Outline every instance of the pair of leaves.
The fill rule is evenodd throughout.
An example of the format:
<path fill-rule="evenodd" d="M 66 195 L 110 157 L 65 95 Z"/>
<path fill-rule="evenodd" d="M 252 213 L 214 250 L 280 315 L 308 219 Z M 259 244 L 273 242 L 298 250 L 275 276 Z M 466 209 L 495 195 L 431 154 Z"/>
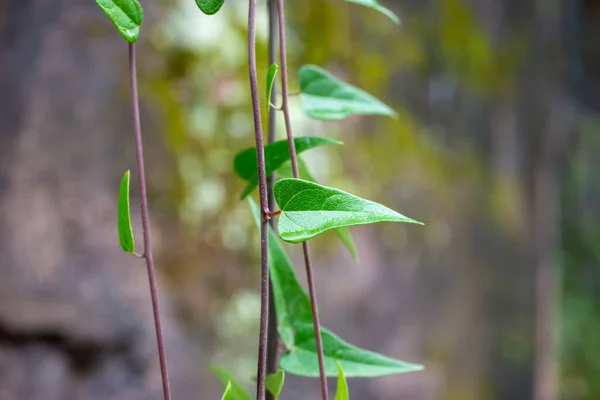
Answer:
<path fill-rule="evenodd" d="M 293 266 L 288 256 L 273 230 L 269 226 L 269 267 L 278 324 L 278 331 L 287 350 L 280 360 L 280 365 L 282 369 L 289 373 L 302 376 L 313 377 L 319 376 L 319 371 L 317 357 L 310 302 L 308 295 L 299 282 L 294 271 Z M 422 369 L 420 365 L 411 364 L 389 358 L 380 354 L 353 346 L 325 328 L 321 330 L 325 362 L 325 371 L 327 376 L 337 376 L 337 362 L 341 363 L 347 376 L 354 377 L 373 377 L 415 371 Z M 256 222 L 260 227 L 260 210 L 254 201 L 250 198 L 250 203 Z"/>
<path fill-rule="evenodd" d="M 211 366 L 210 369 L 219 379 L 225 387 L 225 391 L 221 400 L 252 400 L 252 396 L 243 388 L 229 372 L 218 366 Z M 276 374 L 268 374 L 265 380 L 265 388 L 277 399 L 280 395 L 283 388 L 285 378 L 285 374 L 283 370 L 279 369 Z"/>
<path fill-rule="evenodd" d="M 97 5 L 104 11 L 114 24 L 119 32 L 128 43 L 135 43 L 139 36 L 139 29 L 142 25 L 144 16 L 142 7 L 137 0 L 95 0 Z"/>
<path fill-rule="evenodd" d="M 208 15 L 212 15 L 218 12 L 222 6 L 224 2 L 224 0 L 196 0 L 196 3 L 200 10 L 204 13 Z"/>
<path fill-rule="evenodd" d="M 365 6 L 373 9 L 385 15 L 395 23 L 399 25 L 400 21 L 397 15 L 387 8 L 383 6 L 376 0 L 345 0 L 348 2 L 357 4 Z"/>

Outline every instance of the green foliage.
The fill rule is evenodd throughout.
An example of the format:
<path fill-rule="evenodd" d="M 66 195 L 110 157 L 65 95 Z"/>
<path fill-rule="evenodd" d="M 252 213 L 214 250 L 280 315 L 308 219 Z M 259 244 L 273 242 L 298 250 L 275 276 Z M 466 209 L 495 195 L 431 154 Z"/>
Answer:
<path fill-rule="evenodd" d="M 122 250 L 129 253 L 133 253 L 135 250 L 135 244 L 131 222 L 130 205 L 130 172 L 128 169 L 124 175 L 121 182 L 118 200 L 118 231 L 120 243 Z"/>
<path fill-rule="evenodd" d="M 281 243 L 271 228 L 269 228 L 269 267 L 273 288 L 273 294 L 278 324 L 278 331 L 287 350 L 280 361 L 280 367 L 288 373 L 302 376 L 317 377 L 319 373 L 310 301 L 308 295 L 302 287 L 297 278 L 290 260 Z M 392 359 L 371 351 L 361 349 L 346 342 L 325 328 L 321 330 L 324 348 L 326 375 L 332 377 L 337 375 L 337 362 L 342 363 L 347 376 L 360 377 L 371 377 L 416 371 L 421 370 L 422 366 Z M 254 201 L 250 198 L 250 203 L 257 226 L 260 220 L 260 210 Z"/>
<path fill-rule="evenodd" d="M 269 108 L 270 107 L 272 92 L 274 85 L 276 76 L 279 68 L 277 64 L 272 64 L 269 68 L 267 74 L 267 108 Z"/>
<path fill-rule="evenodd" d="M 140 4 L 137 0 L 95 0 L 98 6 L 102 9 L 115 25 L 118 30 L 125 40 L 130 43 L 135 43 L 139 36 L 139 29 L 143 22 L 144 15 L 143 10 Z"/>
<path fill-rule="evenodd" d="M 224 2 L 224 0 L 196 0 L 196 3 L 202 12 L 208 15 L 212 15 L 218 12 L 222 6 Z"/>
<path fill-rule="evenodd" d="M 357 264 L 359 261 L 358 253 L 354 242 L 348 227 L 335 228 L 335 231 L 340 240 L 348 250 Z M 315 178 L 313 177 L 304 161 L 298 156 L 298 169 L 300 178 L 307 181 L 316 182 Z M 294 177 L 292 172 L 291 163 L 287 162 L 282 165 L 277 171 L 281 178 L 292 178 Z"/>
<path fill-rule="evenodd" d="M 241 200 L 248 196 L 258 185 L 258 178 L 256 154 L 256 149 L 252 147 L 238 153 L 234 160 L 234 169 L 237 175 L 248 182 L 248 184 L 241 196 Z M 283 164 L 290 159 L 289 149 L 287 140 L 282 140 L 270 144 L 264 147 L 266 175 L 269 175 L 275 171 Z M 296 151 L 299 154 L 307 150 L 317 147 L 330 144 L 341 144 L 343 143 L 333 139 L 314 137 L 299 137 L 294 139 Z"/>
<path fill-rule="evenodd" d="M 283 388 L 285 377 L 285 373 L 281 368 L 274 374 L 270 374 L 266 376 L 265 383 L 266 389 L 277 399 L 280 395 Z"/>
<path fill-rule="evenodd" d="M 373 9 L 382 13 L 388 17 L 397 24 L 401 23 L 397 15 L 387 8 L 383 6 L 376 0 L 347 0 L 345 1 L 365 6 Z"/>
<path fill-rule="evenodd" d="M 225 392 L 222 399 L 235 400 L 252 400 L 252 396 L 237 382 L 231 374 L 219 366 L 214 365 L 209 368 L 219 379 L 225 387 Z M 224 397 L 227 395 L 229 397 Z"/>
<path fill-rule="evenodd" d="M 375 97 L 363 91 L 340 80 L 325 70 L 315 65 L 305 65 L 300 68 L 299 77 L 300 89 L 302 94 L 301 103 L 302 108 L 309 117 L 319 120 L 340 120 L 352 115 L 385 115 L 396 118 L 396 112 Z"/>
<path fill-rule="evenodd" d="M 340 190 L 327 187 L 312 182 L 288 178 L 277 181 L 274 186 L 274 195 L 281 211 L 278 223 L 278 233 L 283 240 L 293 243 L 305 241 L 327 230 L 341 227 L 382 222 L 386 221 L 393 222 L 421 223 L 396 212 L 382 205 L 353 195 Z"/>
<path fill-rule="evenodd" d="M 336 394 L 334 400 L 349 400 L 349 392 L 347 382 L 342 368 L 341 363 L 338 362 L 338 377 Z"/>

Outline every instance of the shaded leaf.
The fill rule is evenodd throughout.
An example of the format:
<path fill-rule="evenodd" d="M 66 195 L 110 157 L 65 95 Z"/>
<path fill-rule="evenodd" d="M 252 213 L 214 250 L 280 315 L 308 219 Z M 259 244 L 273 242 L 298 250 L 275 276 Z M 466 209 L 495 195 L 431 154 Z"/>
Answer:
<path fill-rule="evenodd" d="M 226 388 L 226 392 L 225 393 L 229 392 L 227 399 L 230 400 L 253 400 L 251 395 L 245 390 L 243 386 L 238 383 L 229 372 L 218 366 L 212 364 L 209 368 L 219 379 Z"/>
<path fill-rule="evenodd" d="M 109 17 L 125 40 L 130 43 L 136 42 L 139 36 L 139 29 L 143 22 L 144 15 L 143 10 L 140 4 L 137 0 L 95 0 L 97 4 L 105 13 Z"/>
<path fill-rule="evenodd" d="M 124 175 L 121 182 L 118 200 L 118 231 L 120 243 L 122 250 L 129 253 L 133 253 L 135 250 L 135 244 L 131 222 L 130 205 L 130 172 L 128 169 Z"/>
<path fill-rule="evenodd" d="M 340 120 L 352 115 L 386 115 L 396 118 L 397 114 L 390 107 L 371 95 L 359 89 L 340 80 L 327 71 L 315 65 L 305 65 L 300 68 L 299 75 L 300 89 L 302 94 L 301 103 L 302 108 L 309 117 L 320 120 Z"/>
<path fill-rule="evenodd" d="M 266 388 L 275 398 L 279 397 L 283 388 L 285 378 L 285 374 L 283 370 L 279 369 L 276 374 L 268 374 L 265 380 L 265 384 Z"/>
<path fill-rule="evenodd" d="M 212 15 L 218 12 L 222 6 L 224 2 L 224 0 L 196 0 L 196 3 L 202 12 L 208 15 Z"/>
<path fill-rule="evenodd" d="M 272 282 L 279 333 L 286 348 L 286 352 L 280 360 L 280 366 L 285 371 L 296 375 L 314 377 L 318 376 L 319 372 L 314 332 L 312 324 L 312 315 L 309 296 L 298 281 L 292 264 L 288 256 L 273 230 L 269 227 L 269 269 Z M 379 354 L 350 345 L 325 328 L 321 330 L 324 346 L 326 375 L 332 377 L 337 376 L 337 362 L 341 363 L 348 377 L 362 377 L 379 376 L 416 371 L 423 368 L 419 365 L 411 364 L 389 358 Z M 250 203 L 257 226 L 260 226 L 260 211 L 253 199 L 249 198 Z"/>
<path fill-rule="evenodd" d="M 298 179 L 287 178 L 277 181 L 274 186 L 274 195 L 281 211 L 278 223 L 278 233 L 283 240 L 294 243 L 305 241 L 327 230 L 347 226 L 377 223 L 386 221 L 393 222 L 421 223 L 396 212 L 382 205 L 333 188 L 326 187 L 315 183 Z"/>
<path fill-rule="evenodd" d="M 275 80 L 278 70 L 278 65 L 276 64 L 272 64 L 269 68 L 267 74 L 267 109 L 271 108 L 270 107 L 272 92 L 274 86 Z"/>
<path fill-rule="evenodd" d="M 238 176 L 247 181 L 248 184 L 240 198 L 243 199 L 249 195 L 258 185 L 256 150 L 254 146 L 238 153 L 234 160 L 234 169 Z M 286 161 L 290 159 L 289 149 L 287 140 L 281 140 L 265 146 L 264 150 L 265 154 L 265 160 L 266 174 L 269 175 L 275 171 Z M 332 144 L 341 144 L 343 143 L 329 138 L 311 137 L 298 137 L 294 139 L 295 146 L 297 154 L 316 147 Z"/>
<path fill-rule="evenodd" d="M 357 250 L 349 229 L 348 227 L 341 227 L 334 230 L 340 240 L 348 250 L 355 261 L 358 263 L 359 259 Z M 300 179 L 317 183 L 316 180 L 311 174 L 305 162 L 300 158 L 298 158 L 298 166 Z M 291 166 L 291 162 L 285 162 L 278 170 L 278 176 L 282 178 L 294 178 Z"/>
<path fill-rule="evenodd" d="M 337 365 L 338 367 L 338 375 L 336 395 L 334 400 L 349 400 L 349 392 L 347 383 L 340 361 Z"/>
<path fill-rule="evenodd" d="M 399 24 L 400 20 L 397 15 L 387 8 L 383 6 L 376 0 L 347 0 L 345 1 L 365 6 L 373 9 L 382 13 L 388 17 L 397 24 Z"/>

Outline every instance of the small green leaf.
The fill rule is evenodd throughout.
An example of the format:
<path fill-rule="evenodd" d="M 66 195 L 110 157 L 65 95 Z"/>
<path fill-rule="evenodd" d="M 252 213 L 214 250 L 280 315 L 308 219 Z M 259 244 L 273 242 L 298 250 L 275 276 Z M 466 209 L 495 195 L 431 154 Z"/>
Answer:
<path fill-rule="evenodd" d="M 302 94 L 301 99 L 301 107 L 310 118 L 321 120 L 340 120 L 352 115 L 386 115 L 396 118 L 397 114 L 390 107 L 371 95 L 340 80 L 325 70 L 315 65 L 305 65 L 300 68 L 299 75 L 300 89 Z"/>
<path fill-rule="evenodd" d="M 269 109 L 270 108 L 271 98 L 276 76 L 278 71 L 278 66 L 277 64 L 273 64 L 269 67 L 267 75 L 267 109 Z"/>
<path fill-rule="evenodd" d="M 213 364 L 209 368 L 219 379 L 226 388 L 224 397 L 226 393 L 229 397 L 226 398 L 229 400 L 252 400 L 252 396 L 235 380 L 231 374 L 222 368 Z"/>
<path fill-rule="evenodd" d="M 383 6 L 376 0 L 347 0 L 345 1 L 365 6 L 373 9 L 382 13 L 388 17 L 397 24 L 399 24 L 400 20 L 397 15 L 387 8 Z"/>
<path fill-rule="evenodd" d="M 135 250 L 135 245 L 131 221 L 129 193 L 130 183 L 130 172 L 128 169 L 124 175 L 121 182 L 118 201 L 118 230 L 119 238 L 122 250 L 129 253 L 133 253 Z"/>
<path fill-rule="evenodd" d="M 196 2 L 198 6 L 202 12 L 208 15 L 212 15 L 218 12 L 222 6 L 224 2 L 224 0 L 196 0 Z"/>
<path fill-rule="evenodd" d="M 235 400 L 233 393 L 231 381 L 228 381 L 223 395 L 221 400 Z"/>
<path fill-rule="evenodd" d="M 337 376 L 337 362 L 341 363 L 347 377 L 374 377 L 418 371 L 423 369 L 422 365 L 412 364 L 393 359 L 368 350 L 361 349 L 348 343 L 327 329 L 322 327 L 321 334 L 323 346 L 326 376 Z M 280 367 L 288 373 L 301 376 L 312 377 L 320 376 L 317 357 L 316 344 L 312 323 L 307 321 L 304 325 L 296 327 L 294 338 L 294 345 L 280 358 Z"/>
<path fill-rule="evenodd" d="M 343 227 L 341 228 L 336 228 L 335 231 L 340 240 L 348 250 L 356 263 L 360 262 L 357 250 L 349 229 L 348 227 Z M 316 183 L 315 179 L 312 175 L 303 159 L 299 157 L 298 160 L 298 166 L 300 179 Z M 285 162 L 278 170 L 278 176 L 282 178 L 294 178 L 291 166 L 291 162 Z"/>
<path fill-rule="evenodd" d="M 234 169 L 238 176 L 247 181 L 248 184 L 240 198 L 243 199 L 249 195 L 258 185 L 258 181 L 256 151 L 254 146 L 238 153 L 234 160 Z M 289 149 L 287 140 L 281 140 L 265 146 L 265 160 L 266 174 L 269 175 L 275 171 L 286 161 L 290 159 Z M 343 143 L 329 138 L 311 137 L 298 137 L 294 139 L 296 153 L 299 154 L 307 150 L 317 147 L 330 144 L 341 144 Z"/>
<path fill-rule="evenodd" d="M 338 367 L 338 375 L 336 395 L 334 400 L 349 400 L 349 392 L 347 383 L 342 366 L 339 361 L 337 365 Z"/>
<path fill-rule="evenodd" d="M 139 29 L 142 25 L 144 16 L 142 7 L 137 0 L 95 0 L 97 4 L 113 22 L 120 33 L 128 43 L 135 43 L 139 36 Z"/>
<path fill-rule="evenodd" d="M 312 314 L 309 296 L 298 281 L 292 264 L 288 256 L 273 230 L 269 227 L 269 239 L 268 243 L 270 276 L 273 284 L 273 293 L 278 324 L 278 331 L 287 350 L 280 361 L 281 368 L 288 373 L 303 376 L 315 377 L 319 375 L 319 371 L 314 332 L 312 324 Z M 421 370 L 422 366 L 392 359 L 379 354 L 350 345 L 325 328 L 321 328 L 325 357 L 325 367 L 327 376 L 337 376 L 336 366 L 338 362 L 342 364 L 347 377 L 373 377 Z M 249 199 L 256 225 L 260 227 L 260 211 L 253 199 Z"/>
<path fill-rule="evenodd" d="M 386 221 L 393 222 L 421 223 L 396 212 L 382 205 L 333 188 L 326 187 L 315 183 L 298 179 L 281 179 L 274 184 L 274 195 L 281 211 L 278 223 L 278 231 L 281 238 L 287 242 L 296 243 L 305 241 L 327 230 L 347 226 L 377 223 Z"/>
<path fill-rule="evenodd" d="M 276 374 L 269 374 L 266 376 L 265 383 L 266 388 L 275 398 L 279 397 L 283 388 L 285 378 L 285 374 L 283 370 L 279 369 Z"/>

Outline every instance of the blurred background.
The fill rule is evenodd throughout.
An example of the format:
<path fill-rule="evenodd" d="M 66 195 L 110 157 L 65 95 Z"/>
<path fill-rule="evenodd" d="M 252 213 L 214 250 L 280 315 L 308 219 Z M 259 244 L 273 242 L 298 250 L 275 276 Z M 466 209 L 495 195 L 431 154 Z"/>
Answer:
<path fill-rule="evenodd" d="M 358 265 L 330 232 L 312 240 L 322 323 L 349 342 L 402 360 L 425 364 L 426 371 L 384 378 L 349 380 L 351 398 L 374 400 L 580 400 L 600 398 L 600 134 L 600 2 L 586 0 L 380 0 L 402 18 L 400 27 L 375 11 L 339 0 L 287 1 L 290 91 L 298 91 L 297 69 L 312 62 L 384 100 L 399 112 L 400 118 L 354 117 L 335 124 L 311 121 L 300 112 L 298 97 L 291 100 L 295 135 L 321 135 L 345 141 L 345 147 L 315 149 L 303 157 L 319 181 L 387 205 L 427 225 L 382 224 L 351 229 L 361 258 Z M 93 0 L 0 0 L 0 400 L 162 399 L 144 262 L 120 252 L 116 230 L 116 197 L 123 171 L 135 168 L 126 45 Z M 245 183 L 233 175 L 232 162 L 236 152 L 253 145 L 246 52 L 247 1 L 229 0 L 215 17 L 201 14 L 192 0 L 167 0 L 160 2 L 142 1 L 146 16 L 138 48 L 142 120 L 152 219 L 174 399 L 218 399 L 223 388 L 207 368 L 213 362 L 226 368 L 251 388 L 256 369 L 259 299 L 258 235 L 247 204 L 238 200 Z M 287 376 L 283 399 L 319 399 L 318 380 Z M 259 77 L 263 86 L 267 65 L 267 17 L 265 1 L 258 2 Z M 301 279 L 305 279 L 299 246 L 288 246 Z M 136 177 L 132 181 L 133 210 L 138 210 Z M 133 231 L 141 239 L 141 225 L 136 212 Z M 278 135 L 285 136 L 280 117 Z"/>

